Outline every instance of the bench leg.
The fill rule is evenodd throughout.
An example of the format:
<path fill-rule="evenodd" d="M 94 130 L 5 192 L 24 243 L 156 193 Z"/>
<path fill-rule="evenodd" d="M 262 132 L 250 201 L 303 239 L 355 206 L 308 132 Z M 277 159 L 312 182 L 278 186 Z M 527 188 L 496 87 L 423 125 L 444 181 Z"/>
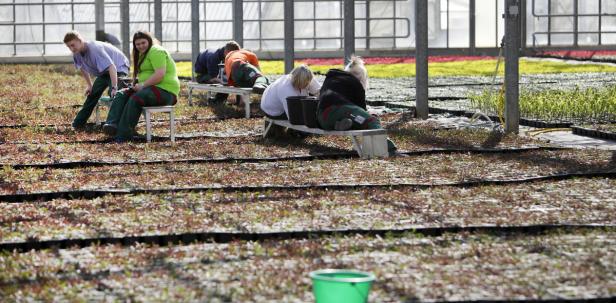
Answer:
<path fill-rule="evenodd" d="M 173 109 L 170 113 L 170 136 L 171 142 L 175 142 L 175 125 L 174 121 L 175 117 L 174 118 L 174 113 Z"/>
<path fill-rule="evenodd" d="M 266 138 L 273 124 L 271 121 L 265 120 L 264 121 L 264 127 L 263 138 Z"/>
<path fill-rule="evenodd" d="M 359 157 L 364 158 L 363 154 L 363 150 L 362 148 L 363 146 L 359 144 L 356 136 L 351 136 L 352 141 L 353 145 L 353 147 L 357 152 L 359 156 Z"/>
<path fill-rule="evenodd" d="M 387 148 L 387 135 L 372 135 L 370 136 L 364 136 L 362 139 L 362 153 L 365 158 L 372 158 L 376 157 L 387 158 L 389 155 Z"/>
<path fill-rule="evenodd" d="M 95 107 L 95 124 L 98 125 L 100 124 L 100 116 L 99 111 L 99 107 L 98 103 Z"/>
<path fill-rule="evenodd" d="M 251 96 L 242 94 L 240 97 L 243 103 L 244 103 L 245 109 L 245 118 L 250 118 L 250 97 Z"/>
<path fill-rule="evenodd" d="M 191 86 L 188 90 L 188 102 L 189 106 L 192 106 L 192 99 L 193 89 Z"/>
<path fill-rule="evenodd" d="M 147 142 L 151 142 L 151 138 L 152 134 L 151 129 L 151 123 L 150 116 L 151 116 L 150 112 L 146 111 L 144 111 L 144 116 L 146 124 L 146 138 Z"/>

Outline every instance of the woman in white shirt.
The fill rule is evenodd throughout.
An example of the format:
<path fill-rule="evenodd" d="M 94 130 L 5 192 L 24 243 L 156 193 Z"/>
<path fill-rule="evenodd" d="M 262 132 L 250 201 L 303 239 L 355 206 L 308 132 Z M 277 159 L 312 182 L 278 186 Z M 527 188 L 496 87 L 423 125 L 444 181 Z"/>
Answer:
<path fill-rule="evenodd" d="M 286 102 L 286 98 L 292 96 L 307 96 L 309 95 L 318 96 L 321 85 L 314 77 L 312 71 L 304 64 L 293 69 L 290 74 L 282 76 L 266 88 L 261 99 L 261 108 L 268 117 L 273 119 L 288 120 L 288 110 Z"/>

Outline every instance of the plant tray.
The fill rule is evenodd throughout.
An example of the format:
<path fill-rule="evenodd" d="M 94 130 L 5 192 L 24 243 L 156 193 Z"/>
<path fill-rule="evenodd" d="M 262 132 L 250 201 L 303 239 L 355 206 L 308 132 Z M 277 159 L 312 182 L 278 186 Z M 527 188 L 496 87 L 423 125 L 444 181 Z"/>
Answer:
<path fill-rule="evenodd" d="M 612 140 L 616 140 L 616 133 L 586 128 L 579 126 L 571 126 L 573 133 L 574 134 L 578 135 L 591 137 L 596 138 Z"/>

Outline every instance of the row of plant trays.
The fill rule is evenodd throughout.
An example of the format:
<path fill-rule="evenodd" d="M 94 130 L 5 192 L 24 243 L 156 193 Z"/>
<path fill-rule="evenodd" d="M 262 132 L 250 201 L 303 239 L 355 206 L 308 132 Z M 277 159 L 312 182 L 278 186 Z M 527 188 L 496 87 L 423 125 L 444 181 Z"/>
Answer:
<path fill-rule="evenodd" d="M 591 137 L 595 138 L 611 140 L 616 140 L 616 132 L 602 131 L 603 130 L 594 129 L 576 125 L 572 126 L 571 126 L 573 133 L 578 135 Z"/>
<path fill-rule="evenodd" d="M 0 114 L 0 129 L 5 128 L 42 127 L 69 126 L 79 109 L 72 107 L 55 107 L 51 109 L 38 109 L 35 111 L 28 111 L 18 108 L 4 115 Z M 176 120 L 188 122 L 206 120 L 215 120 L 238 119 L 244 117 L 243 108 L 230 105 L 221 105 L 216 107 L 188 106 L 184 104 L 176 104 Z M 262 117 L 262 113 L 259 112 L 258 106 L 253 106 L 252 110 L 251 117 Z M 101 109 L 101 118 L 104 122 L 107 114 L 107 108 Z M 155 115 L 154 118 L 158 121 L 168 121 L 168 118 L 162 119 Z M 94 117 L 94 111 L 91 116 L 91 122 Z"/>
<path fill-rule="evenodd" d="M 240 119 L 222 123 L 212 123 L 203 127 L 211 132 L 203 132 L 178 134 L 178 141 L 173 145 L 167 137 L 161 137 L 146 145 L 144 140 L 127 144 L 110 144 L 109 139 L 99 132 L 91 133 L 75 133 L 71 131 L 64 135 L 53 135 L 53 140 L 43 132 L 28 133 L 0 130 L 5 136 L 28 141 L 18 144 L 10 140 L 0 145 L 0 163 L 8 165 L 33 164 L 46 164 L 76 162 L 129 162 L 154 160 L 203 159 L 229 158 L 233 159 L 254 158 L 269 158 L 340 153 L 353 153 L 351 140 L 347 137 L 323 136 L 313 136 L 305 138 L 298 138 L 291 136 L 264 139 L 258 135 L 262 126 L 257 119 Z M 396 118 L 401 115 L 394 115 L 383 119 L 389 129 L 389 135 L 401 151 L 408 151 L 412 153 L 442 149 L 445 153 L 449 150 L 467 151 L 474 150 L 492 150 L 499 152 L 508 149 L 519 149 L 540 146 L 533 138 L 514 136 L 502 136 L 495 140 L 493 135 L 486 130 L 453 129 L 449 130 L 437 129 L 431 123 L 423 121 L 408 121 Z M 169 129 L 157 129 L 156 134 L 164 134 Z M 199 130 L 188 126 L 187 131 Z"/>
<path fill-rule="evenodd" d="M 153 189 L 196 187 L 270 187 L 332 185 L 351 186 L 358 184 L 376 184 L 385 186 L 398 184 L 437 185 L 495 182 L 502 182 L 567 175 L 586 174 L 597 175 L 613 173 L 616 168 L 610 151 L 564 150 L 541 150 L 515 154 L 464 154 L 460 153 L 434 154 L 400 158 L 364 160 L 346 159 L 305 161 L 301 160 L 247 163 L 169 163 L 146 165 L 116 165 L 70 169 L 43 169 L 3 170 L 3 177 L 6 181 L 0 189 L 0 194 L 22 194 L 27 195 L 39 192 L 94 190 Z"/>
<path fill-rule="evenodd" d="M 610 140 L 616 140 L 616 132 L 605 131 L 576 125 L 572 122 L 552 122 L 535 119 L 524 118 L 520 118 L 520 125 L 538 128 L 571 128 L 573 133 L 578 135 L 591 137 Z M 462 116 L 470 118 L 474 116 L 475 112 L 464 110 L 449 109 L 443 108 L 429 107 L 429 113 L 438 114 L 446 113 L 458 116 Z M 407 106 L 396 103 L 390 104 L 383 102 L 386 106 L 410 109 L 415 109 L 414 106 L 407 105 Z M 500 117 L 492 115 L 487 116 L 493 121 L 499 121 Z"/>
<path fill-rule="evenodd" d="M 185 191 L 110 192 L 105 195 L 93 196 L 68 195 L 47 200 L 39 199 L 30 203 L 0 203 L 0 242 L 7 244 L 6 249 L 11 249 L 10 243 L 49 242 L 44 247 L 54 245 L 53 241 L 72 239 L 86 239 L 109 238 L 111 242 L 130 236 L 157 236 L 147 241 L 158 241 L 161 235 L 200 233 L 208 234 L 245 233 L 244 240 L 252 234 L 321 232 L 329 230 L 366 231 L 394 231 L 398 229 L 476 227 L 495 228 L 499 226 L 562 225 L 579 225 L 594 224 L 608 227 L 616 222 L 616 204 L 609 199 L 614 196 L 616 181 L 612 179 L 576 177 L 564 180 L 546 180 L 539 182 L 483 185 L 471 187 L 350 186 L 346 187 L 259 188 L 252 191 L 216 189 Z M 23 248 L 28 248 L 27 244 L 19 244 Z"/>
<path fill-rule="evenodd" d="M 243 302 L 313 302 L 312 284 L 308 275 L 311 271 L 327 268 L 347 268 L 371 272 L 377 277 L 369 296 L 369 302 L 485 302 L 489 301 L 538 302 L 566 302 L 570 300 L 608 302 L 614 294 L 616 239 L 615 231 L 559 231 L 535 235 L 520 235 L 504 233 L 457 233 L 428 237 L 412 232 L 400 235 L 372 236 L 332 236 L 301 239 L 266 241 L 243 241 L 169 246 L 161 245 L 135 245 L 128 247 L 109 245 L 70 249 L 58 249 L 4 254 L 0 261 L 0 294 L 9 301 L 184 301 Z"/>
<path fill-rule="evenodd" d="M 539 128 L 567 128 L 574 124 L 570 122 L 550 122 L 541 120 L 525 118 L 520 118 L 520 125 Z M 429 113 L 438 114 L 443 114 L 448 113 L 457 116 L 461 116 L 469 118 L 473 117 L 477 113 L 472 111 L 451 109 L 431 107 L 429 109 Z M 492 122 L 497 122 L 501 119 L 497 116 L 493 115 L 488 115 Z"/>

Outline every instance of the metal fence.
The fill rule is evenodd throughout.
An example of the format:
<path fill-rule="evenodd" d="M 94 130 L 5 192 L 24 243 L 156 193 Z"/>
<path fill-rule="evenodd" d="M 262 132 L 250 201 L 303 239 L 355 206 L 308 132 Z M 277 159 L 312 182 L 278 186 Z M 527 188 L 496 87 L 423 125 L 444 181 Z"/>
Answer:
<path fill-rule="evenodd" d="M 34 61 L 52 57 L 68 55 L 68 51 L 61 41 L 64 33 L 72 29 L 80 31 L 90 40 L 103 30 L 127 42 L 130 34 L 138 29 L 152 30 L 165 46 L 178 57 L 190 58 L 192 35 L 191 0 L 140 0 L 136 1 L 118 0 L 107 1 L 97 0 L 0 0 L 0 58 L 9 63 L 11 58 L 26 57 Z M 616 46 L 616 0 L 528 0 L 522 2 L 522 48 L 547 48 L 604 49 Z M 283 0 L 199 0 L 199 48 L 219 47 L 224 41 L 238 37 L 236 32 L 240 32 L 244 47 L 254 50 L 264 57 L 281 58 L 284 53 L 284 25 L 285 5 Z M 426 0 L 428 5 L 428 42 L 432 54 L 477 54 L 494 53 L 498 48 L 504 32 L 503 14 L 504 0 Z M 388 55 L 411 54 L 415 47 L 414 9 L 415 0 L 354 0 L 353 4 L 355 47 L 358 53 L 374 55 Z M 299 57 L 320 56 L 340 56 L 344 48 L 344 32 L 345 0 L 294 0 L 293 5 L 294 50 Z M 240 25 L 234 24 L 234 6 L 240 6 Z"/>

